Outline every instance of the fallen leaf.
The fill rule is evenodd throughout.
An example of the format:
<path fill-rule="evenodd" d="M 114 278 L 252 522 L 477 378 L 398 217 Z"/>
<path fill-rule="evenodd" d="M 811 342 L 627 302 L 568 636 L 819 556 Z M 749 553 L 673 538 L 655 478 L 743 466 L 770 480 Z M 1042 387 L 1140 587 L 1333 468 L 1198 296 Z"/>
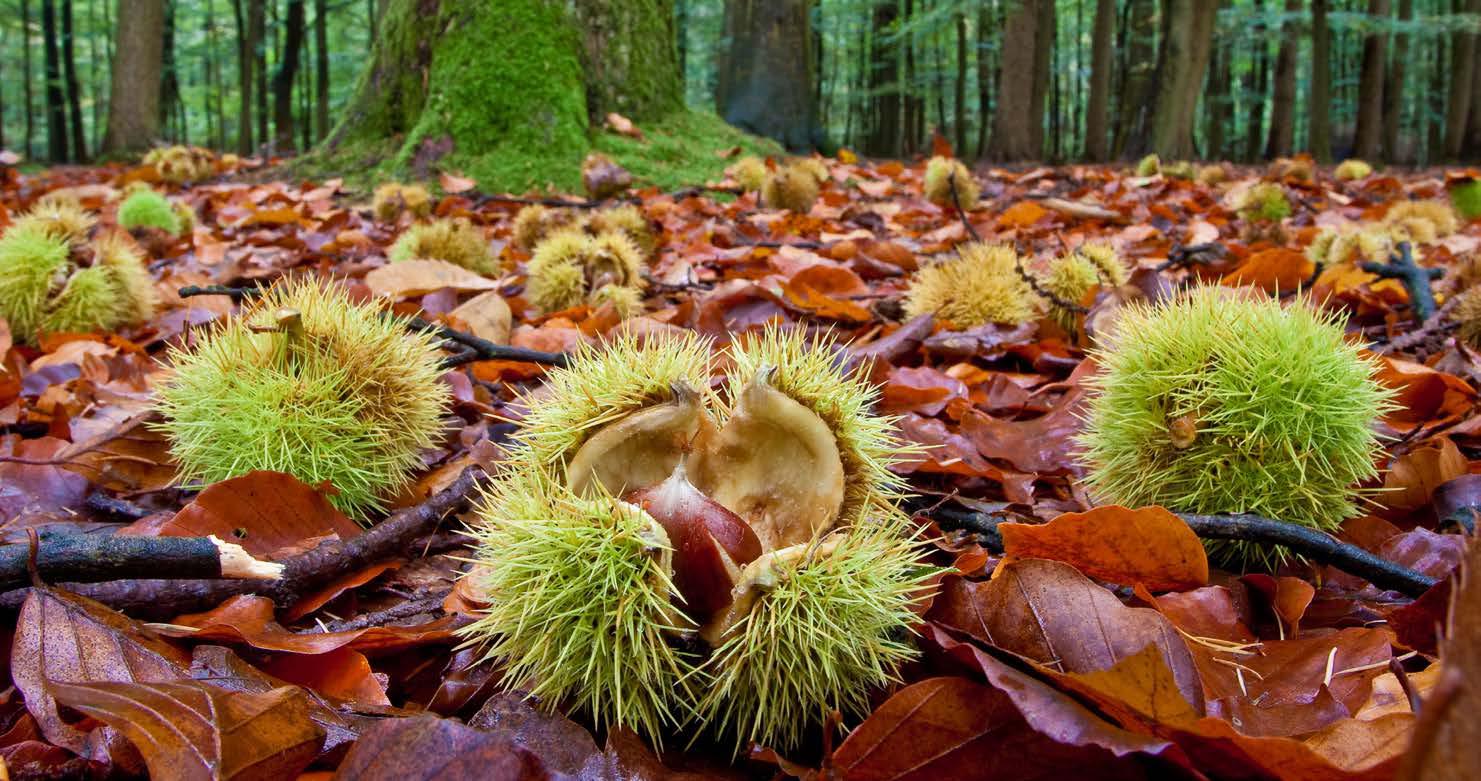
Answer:
<path fill-rule="evenodd" d="M 400 781 L 437 781 L 441 779 L 484 778 L 506 781 L 545 781 L 551 777 L 540 759 L 503 736 L 476 730 L 454 720 L 424 717 L 387 720 L 366 732 L 344 758 L 335 775 L 334 779 L 396 779 Z"/>
<path fill-rule="evenodd" d="M 448 194 L 458 194 L 467 192 L 473 190 L 476 186 L 476 182 L 474 179 L 444 172 L 439 175 L 439 184 L 442 190 Z"/>
<path fill-rule="evenodd" d="M 615 112 L 609 112 L 605 118 L 605 125 L 619 134 L 641 141 L 646 140 L 643 132 L 628 118 Z"/>
<path fill-rule="evenodd" d="M 489 290 L 460 305 L 449 313 L 450 317 L 461 322 L 468 332 L 478 337 L 500 345 L 508 345 L 512 323 L 512 313 L 502 295 L 497 290 Z"/>
<path fill-rule="evenodd" d="M 1016 558 L 1052 559 L 1070 564 L 1092 578 L 1128 585 L 1140 585 L 1151 591 L 1175 591 L 1198 587 L 1207 583 L 1209 570 L 1206 553 L 1199 539 L 1181 519 L 1159 506 L 1132 509 L 1110 504 L 1084 513 L 1066 513 L 1043 525 L 1008 523 L 998 525 L 1006 553 Z"/>
<path fill-rule="evenodd" d="M 360 528 L 329 503 L 323 494 L 286 473 L 254 470 L 242 476 L 211 484 L 156 531 L 159 535 L 197 537 L 213 535 L 238 544 L 258 558 L 284 558 L 281 552 L 302 553 L 306 540 L 347 539 L 360 535 Z"/>
<path fill-rule="evenodd" d="M 199 681 L 144 683 L 105 681 L 79 684 L 53 683 L 48 689 L 56 701 L 114 727 L 130 740 L 143 756 L 153 778 L 249 781 L 271 781 L 292 777 L 316 758 L 325 734 L 308 716 L 309 702 L 303 690 L 289 686 L 264 693 L 230 692 Z"/>
<path fill-rule="evenodd" d="M 391 263 L 373 270 L 366 275 L 365 282 L 375 296 L 397 300 L 421 295 L 445 288 L 461 292 L 494 290 L 500 285 L 497 281 L 483 277 L 472 271 L 446 261 L 418 259 Z"/>

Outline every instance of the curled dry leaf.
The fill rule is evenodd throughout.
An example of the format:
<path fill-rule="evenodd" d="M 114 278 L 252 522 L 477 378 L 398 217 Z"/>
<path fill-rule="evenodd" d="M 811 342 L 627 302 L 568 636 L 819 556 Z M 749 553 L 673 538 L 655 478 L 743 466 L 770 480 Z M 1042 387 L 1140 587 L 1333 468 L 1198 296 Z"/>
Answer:
<path fill-rule="evenodd" d="M 512 313 L 507 303 L 497 290 L 488 290 L 460 305 L 449 313 L 450 317 L 459 322 L 470 334 L 497 344 L 508 344 L 512 325 Z"/>
<path fill-rule="evenodd" d="M 1127 585 L 1140 585 L 1151 591 L 1184 590 L 1204 585 L 1208 581 L 1209 567 L 1203 545 L 1189 527 L 1164 507 L 1131 509 L 1111 504 L 1083 513 L 1067 513 L 1043 525 L 1009 523 L 999 524 L 1006 553 L 1016 558 L 1052 559 L 1070 564 L 1092 578 Z"/>
<path fill-rule="evenodd" d="M 367 274 L 364 281 L 374 295 L 395 300 L 422 295 L 441 289 L 451 289 L 459 292 L 490 291 L 498 288 L 499 283 L 460 266 L 441 260 L 416 259 L 392 263 L 373 270 Z"/>

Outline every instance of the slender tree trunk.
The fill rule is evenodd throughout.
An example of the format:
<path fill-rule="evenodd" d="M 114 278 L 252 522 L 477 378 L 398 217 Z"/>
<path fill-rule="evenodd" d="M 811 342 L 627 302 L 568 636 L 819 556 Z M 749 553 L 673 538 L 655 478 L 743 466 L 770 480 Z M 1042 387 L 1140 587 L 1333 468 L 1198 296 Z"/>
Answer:
<path fill-rule="evenodd" d="M 1466 129 L 1461 149 L 1460 158 L 1466 161 L 1473 161 L 1481 156 L 1481 36 L 1477 36 L 1473 43 L 1473 62 L 1471 84 L 1471 95 Z"/>
<path fill-rule="evenodd" d="M 968 153 L 967 145 L 966 100 L 968 54 L 967 39 L 967 18 L 965 9 L 957 14 L 956 25 L 956 77 L 954 95 L 956 154 L 964 158 Z"/>
<path fill-rule="evenodd" d="M 66 162 L 68 158 L 68 149 L 65 98 L 63 89 L 57 42 L 58 38 L 54 0 L 42 0 L 42 32 L 44 40 L 44 63 L 48 158 L 54 162 Z"/>
<path fill-rule="evenodd" d="M 1032 83 L 1033 89 L 1030 107 L 1030 129 L 1034 152 L 1033 159 L 1045 158 L 1044 141 L 1044 124 L 1043 120 L 1046 103 L 1049 98 L 1056 25 L 1055 0 L 1039 0 L 1037 4 L 1038 18 L 1035 30 L 1034 52 L 1035 56 Z"/>
<path fill-rule="evenodd" d="M 1039 74 L 1037 44 L 1041 37 L 1038 30 L 1042 15 L 1039 5 L 1050 0 L 1021 0 L 1010 12 L 1002 31 L 999 67 L 999 91 L 988 155 L 993 160 L 1012 161 L 1036 159 L 1041 153 L 1039 128 L 1042 123 L 1042 90 L 1034 82 Z"/>
<path fill-rule="evenodd" d="M 1267 98 L 1268 70 L 1268 46 L 1261 21 L 1253 28 L 1251 40 L 1252 48 L 1250 69 L 1247 75 L 1245 92 L 1251 101 L 1248 112 L 1244 151 L 1242 157 L 1247 161 L 1256 161 L 1260 156 L 1265 138 L 1264 125 L 1264 115 Z M 1263 13 L 1264 0 L 1255 0 L 1254 8 Z"/>
<path fill-rule="evenodd" d="M 1162 157 L 1169 160 L 1184 159 L 1194 156 L 1193 123 L 1199 93 L 1202 88 L 1212 44 L 1212 36 L 1218 3 L 1214 0 L 1169 0 L 1168 17 L 1168 33 L 1164 71 L 1158 77 L 1158 90 L 1153 119 L 1152 148 Z"/>
<path fill-rule="evenodd" d="M 814 82 L 816 76 L 809 0 L 726 0 L 722 44 L 718 68 L 717 107 L 724 120 L 752 133 L 775 139 L 791 150 L 813 149 L 822 138 L 817 121 Z"/>
<path fill-rule="evenodd" d="M 325 138 L 329 131 L 330 115 L 329 111 L 330 97 L 330 63 L 328 47 L 327 22 L 327 0 L 315 0 L 315 54 L 316 58 L 315 73 L 316 80 L 315 95 L 315 139 Z"/>
<path fill-rule="evenodd" d="M 1210 64 L 1209 86 L 1204 105 L 1205 135 L 1208 145 L 1207 155 L 1213 159 L 1225 159 L 1229 157 L 1227 130 L 1235 124 L 1230 79 L 1231 75 L 1229 47 L 1225 42 L 1215 41 Z"/>
<path fill-rule="evenodd" d="M 1314 158 L 1320 163 L 1326 164 L 1332 161 L 1330 113 L 1331 106 L 1330 32 L 1327 20 L 1327 0 L 1312 0 L 1312 52 L 1310 82 L 1308 101 L 1309 133 L 1309 147 Z"/>
<path fill-rule="evenodd" d="M 27 158 L 33 157 L 34 123 L 32 83 L 30 0 L 20 0 L 22 33 L 21 37 L 22 63 L 22 81 L 25 125 L 24 134 L 24 153 Z"/>
<path fill-rule="evenodd" d="M 124 153 L 148 148 L 158 136 L 164 16 L 164 0 L 118 0 L 116 39 L 116 52 L 111 81 L 107 130 L 102 145 L 104 153 Z"/>
<path fill-rule="evenodd" d="M 1127 21 L 1123 28 L 1127 38 L 1126 44 L 1121 48 L 1124 54 L 1124 65 L 1120 70 L 1123 75 L 1120 106 L 1115 127 L 1114 157 L 1139 156 L 1147 152 L 1152 97 L 1155 93 L 1155 81 L 1157 68 L 1159 23 L 1155 0 L 1129 0 L 1126 11 Z"/>
<path fill-rule="evenodd" d="M 869 83 L 872 96 L 870 129 L 865 148 L 869 154 L 888 157 L 897 156 L 899 152 L 897 145 L 900 137 L 900 91 L 899 78 L 901 48 L 897 40 L 886 44 L 885 39 L 893 33 L 892 28 L 898 15 L 898 6 L 893 1 L 875 5 L 871 18 L 871 38 L 876 55 L 869 64 Z"/>
<path fill-rule="evenodd" d="M 268 83 L 267 73 L 266 0 L 248 0 L 248 10 L 249 36 L 253 44 L 250 51 L 253 80 L 254 114 L 256 121 L 256 136 L 260 143 L 267 144 L 271 139 L 269 128 Z"/>
<path fill-rule="evenodd" d="M 299 64 L 299 57 L 303 42 L 305 26 L 304 0 L 288 0 L 284 42 L 282 56 L 272 81 L 275 140 L 275 151 L 280 154 L 291 153 L 294 148 L 293 88 Z"/>
<path fill-rule="evenodd" d="M 1406 33 L 1396 33 L 1394 41 L 1394 52 L 1389 68 L 1384 92 L 1385 108 L 1383 113 L 1382 142 L 1385 158 L 1390 161 L 1400 161 L 1400 135 L 1403 110 L 1403 95 L 1408 59 L 1410 55 L 1409 48 L 1412 37 Z M 1399 0 L 1398 19 L 1404 24 L 1412 20 L 1414 11 L 1414 0 Z"/>
<path fill-rule="evenodd" d="M 73 10 L 72 0 L 62 0 L 62 60 L 70 121 L 71 159 L 75 162 L 85 162 L 89 156 L 81 110 L 80 88 L 77 76 L 74 39 Z"/>
<path fill-rule="evenodd" d="M 1114 60 L 1112 48 L 1116 7 L 1115 0 L 1097 0 L 1093 24 L 1089 95 L 1086 116 L 1086 128 L 1085 155 L 1091 161 L 1102 162 L 1108 159 L 1107 111 Z"/>
<path fill-rule="evenodd" d="M 1386 33 L 1376 32 L 1368 35 L 1364 42 L 1358 98 L 1358 112 L 1354 148 L 1355 156 L 1373 161 L 1379 158 L 1383 120 L 1383 92 L 1385 65 Z M 1368 0 L 1368 15 L 1384 21 L 1389 15 L 1389 0 Z"/>
<path fill-rule="evenodd" d="M 237 34 L 239 93 L 237 148 L 238 153 L 244 156 L 251 155 L 254 147 L 252 110 L 254 105 L 253 96 L 254 73 L 253 68 L 253 52 L 256 44 L 252 39 L 252 26 L 247 22 L 243 4 L 244 0 L 232 0 L 234 18 Z"/>
<path fill-rule="evenodd" d="M 978 112 L 979 118 L 976 148 L 978 157 L 986 157 L 988 148 L 988 135 L 991 124 L 994 64 L 991 55 L 991 36 L 996 27 L 992 22 L 992 8 L 986 3 L 981 3 L 978 10 L 977 43 Z"/>
<path fill-rule="evenodd" d="M 173 0 L 165 0 L 161 69 L 161 81 L 159 105 L 160 120 L 159 125 L 166 134 L 178 139 L 181 134 L 178 124 L 172 127 L 172 121 L 180 115 L 176 109 L 180 102 L 180 93 L 175 54 L 175 4 Z"/>
<path fill-rule="evenodd" d="M 1281 40 L 1274 73 L 1273 98 L 1269 137 L 1265 153 L 1268 158 L 1289 156 L 1294 149 L 1297 54 L 1299 46 L 1298 24 L 1293 20 L 1287 20 L 1281 26 Z M 1285 0 L 1285 12 L 1289 18 L 1301 10 L 1301 0 Z"/>
<path fill-rule="evenodd" d="M 1469 32 L 1458 32 L 1452 35 L 1452 49 L 1449 87 L 1444 139 L 1444 159 L 1451 160 L 1458 159 L 1463 149 L 1464 137 L 1472 99 L 1477 35 Z M 1481 13 L 1481 0 L 1466 0 L 1465 9 L 1467 13 Z"/>

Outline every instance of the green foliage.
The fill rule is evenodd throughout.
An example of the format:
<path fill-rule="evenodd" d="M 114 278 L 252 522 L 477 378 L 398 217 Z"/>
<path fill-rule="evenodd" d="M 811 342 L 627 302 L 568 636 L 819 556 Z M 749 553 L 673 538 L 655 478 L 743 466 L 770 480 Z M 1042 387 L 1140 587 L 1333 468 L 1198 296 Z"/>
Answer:
<path fill-rule="evenodd" d="M 120 203 L 117 214 L 118 225 L 126 229 L 147 228 L 156 228 L 172 235 L 179 235 L 182 230 L 182 222 L 173 205 L 165 196 L 148 187 L 135 189 Z"/>
<path fill-rule="evenodd" d="M 382 305 L 355 305 L 341 288 L 312 280 L 292 280 L 279 283 L 239 316 L 221 322 L 192 347 L 171 351 L 176 374 L 158 395 L 158 407 L 184 482 L 206 485 L 259 469 L 287 472 L 313 486 L 327 481 L 337 492 L 329 500 L 352 517 L 363 519 L 408 482 L 421 464 L 421 452 L 437 443 L 443 432 L 441 418 L 449 393 L 440 379 L 442 369 L 435 338 L 407 332 L 403 320 L 389 316 Z"/>
<path fill-rule="evenodd" d="M 1101 501 L 1135 507 L 1154 504 L 1193 513 L 1252 513 L 1330 531 L 1358 513 L 1355 485 L 1376 475 L 1376 420 L 1389 406 L 1390 392 L 1373 380 L 1373 362 L 1359 355 L 1359 346 L 1345 341 L 1338 316 L 1315 312 L 1305 300 L 1284 308 L 1274 300 L 1242 298 L 1239 292 L 1217 287 L 1188 290 L 1162 305 L 1125 307 L 1106 346 L 1094 356 L 1102 371 L 1089 383 L 1094 390 L 1081 440 L 1090 488 Z M 1215 543 L 1216 550 L 1236 562 L 1274 564 L 1287 554 L 1241 543 Z"/>
<path fill-rule="evenodd" d="M 606 154 L 633 174 L 638 186 L 655 186 L 665 191 L 709 181 L 719 181 L 728 162 L 717 153 L 739 147 L 743 153 L 763 158 L 782 155 L 782 148 L 772 141 L 751 135 L 727 124 L 712 112 L 696 109 L 677 111 L 661 119 L 640 124 L 647 140 L 641 141 L 613 133 L 598 133 L 591 142 L 593 148 Z M 570 168 L 570 181 L 555 181 L 569 190 L 579 190 L 579 159 Z"/>
<path fill-rule="evenodd" d="M 1452 204 L 1462 217 L 1468 221 L 1481 217 L 1481 180 L 1467 180 L 1451 187 L 1449 192 Z"/>

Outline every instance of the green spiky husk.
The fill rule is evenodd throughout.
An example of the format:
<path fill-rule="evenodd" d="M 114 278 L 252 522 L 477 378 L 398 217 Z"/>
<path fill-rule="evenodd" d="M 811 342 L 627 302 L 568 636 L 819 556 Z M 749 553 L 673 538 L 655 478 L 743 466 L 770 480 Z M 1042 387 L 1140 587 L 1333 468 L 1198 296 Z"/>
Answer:
<path fill-rule="evenodd" d="M 1039 304 L 1038 297 L 1017 272 L 1018 256 L 1012 248 L 1001 244 L 992 245 L 975 242 L 959 246 L 957 256 L 921 268 L 913 277 L 903 302 L 904 309 L 909 318 L 931 313 L 950 327 L 964 329 L 992 323 L 1019 324 L 1034 318 Z"/>
<path fill-rule="evenodd" d="M 867 713 L 869 691 L 897 680 L 898 667 L 918 655 L 910 639 L 911 629 L 918 621 L 911 609 L 929 594 L 926 583 L 938 571 L 921 563 L 921 550 L 896 523 L 856 527 L 840 532 L 837 548 L 785 567 L 774 584 L 760 596 L 754 609 L 725 636 L 705 667 L 712 678 L 698 707 L 710 732 L 732 737 L 738 751 L 749 741 L 784 751 L 796 748 L 808 732 L 824 721 L 827 710 L 838 709 L 854 717 Z"/>
<path fill-rule="evenodd" d="M 1468 221 L 1481 217 L 1481 180 L 1467 180 L 1451 187 L 1449 193 L 1452 204 L 1460 215 Z"/>
<path fill-rule="evenodd" d="M 23 342 L 34 343 L 40 333 L 70 333 L 114 330 L 148 318 L 153 313 L 156 301 L 152 280 L 138 251 L 125 238 L 108 232 L 87 244 L 68 243 L 54 221 L 27 216 L 10 228 L 0 240 L 0 314 L 6 318 L 14 335 Z M 79 267 L 74 263 L 74 255 L 91 256 L 91 265 Z"/>
<path fill-rule="evenodd" d="M 980 192 L 978 185 L 965 165 L 953 158 L 937 156 L 932 158 L 928 163 L 923 178 L 923 193 L 928 200 L 943 208 L 953 208 L 955 204 L 952 193 L 953 177 L 956 191 L 956 197 L 962 209 L 970 210 L 976 207 Z"/>
<path fill-rule="evenodd" d="M 488 494 L 480 514 L 484 521 L 475 531 L 478 568 L 471 574 L 490 606 L 478 620 L 458 631 L 468 642 L 481 645 L 484 658 L 503 660 L 507 687 L 521 687 L 552 705 L 569 699 L 600 724 L 629 727 L 658 742 L 664 730 L 688 721 L 698 674 L 692 661 L 669 642 L 674 634 L 692 629 L 672 606 L 678 595 L 662 558 L 671 549 L 661 527 L 637 507 L 606 497 L 581 499 L 544 480 L 538 471 L 509 471 Z"/>
<path fill-rule="evenodd" d="M 1374 364 L 1344 339 L 1338 315 L 1315 312 L 1304 300 L 1284 309 L 1277 301 L 1237 299 L 1225 289 L 1195 288 L 1155 307 L 1135 306 L 1124 309 L 1107 348 L 1094 353 L 1101 370 L 1088 384 L 1094 391 L 1079 440 L 1089 485 L 1101 501 L 1132 506 L 1161 505 L 1173 510 L 1197 513 L 1247 512 L 1330 531 L 1358 513 L 1356 484 L 1375 476 L 1378 445 L 1373 424 L 1389 407 L 1390 392 L 1373 380 Z M 1233 562 L 1274 564 L 1288 552 L 1244 543 L 1215 543 L 1213 549 Z M 1179 422 L 1194 427 L 1193 442 L 1179 441 Z"/>
<path fill-rule="evenodd" d="M 496 264 L 482 231 L 464 218 L 437 220 L 412 226 L 397 239 L 388 252 L 389 260 L 402 261 L 416 259 L 432 259 L 446 261 L 481 274 L 492 274 L 496 269 Z"/>
<path fill-rule="evenodd" d="M 1349 158 L 1340 163 L 1334 170 L 1334 177 L 1342 181 L 1354 181 L 1366 178 L 1374 172 L 1371 165 L 1361 159 Z"/>
<path fill-rule="evenodd" d="M 135 190 L 120 203 L 117 214 L 117 221 L 120 227 L 127 229 L 142 228 L 146 227 L 159 229 L 171 235 L 178 235 L 182 229 L 181 220 L 170 201 L 163 195 L 149 188 L 140 188 Z"/>
<path fill-rule="evenodd" d="M 642 313 L 644 309 L 642 291 L 634 287 L 623 285 L 605 285 L 588 295 L 588 304 L 594 308 L 598 308 L 605 304 L 611 304 L 619 317 L 625 319 Z"/>
<path fill-rule="evenodd" d="M 1239 216 L 1248 222 L 1279 222 L 1292 214 L 1292 206 L 1282 186 L 1272 182 L 1262 182 L 1251 187 L 1241 202 L 1238 212 Z"/>
<path fill-rule="evenodd" d="M 45 315 L 47 300 L 54 279 L 65 274 L 69 264 L 70 248 L 65 240 L 50 232 L 42 223 L 14 224 L 0 239 L 0 313 L 6 317 L 13 333 L 23 340 L 32 340 Z"/>
<path fill-rule="evenodd" d="M 242 315 L 218 324 L 191 349 L 171 351 L 176 376 L 160 391 L 158 403 L 183 482 L 205 485 L 260 469 L 288 472 L 311 486 L 327 481 L 339 492 L 329 500 L 352 517 L 363 519 L 408 482 L 421 464 L 420 452 L 437 444 L 444 430 L 440 419 L 448 398 L 435 339 L 426 333 L 408 333 L 403 319 L 386 316 L 383 305 L 356 305 L 340 288 L 312 280 L 292 280 L 277 284 Z M 279 331 L 253 333 L 252 326 L 272 328 L 281 309 L 300 312 L 303 332 Z"/>
<path fill-rule="evenodd" d="M 769 209 L 781 209 L 804 214 L 810 211 L 819 194 L 819 182 L 810 174 L 798 166 L 788 165 L 771 172 L 764 180 L 760 191 L 762 204 Z"/>
<path fill-rule="evenodd" d="M 599 347 L 582 346 L 566 367 L 550 370 L 543 388 L 520 399 L 530 409 L 523 421 L 525 429 L 515 438 L 524 445 L 511 458 L 527 462 L 564 480 L 564 466 L 569 457 L 598 429 L 644 407 L 671 400 L 674 384 L 682 384 L 712 399 L 709 389 L 711 364 L 709 340 L 687 331 L 684 335 L 652 337 L 644 341 L 625 334 Z"/>
<path fill-rule="evenodd" d="M 729 170 L 729 174 L 744 191 L 753 192 L 758 192 L 763 186 L 768 173 L 765 162 L 760 158 L 752 156 L 740 158 Z"/>
<path fill-rule="evenodd" d="M 1139 161 L 1133 173 L 1139 177 L 1145 177 L 1157 175 L 1161 169 L 1161 162 L 1159 156 L 1155 154 L 1148 154 Z"/>
<path fill-rule="evenodd" d="M 771 386 L 818 414 L 834 435 L 845 474 L 844 502 L 838 517 L 841 525 L 860 523 L 868 516 L 892 517 L 900 512 L 894 502 L 905 493 L 907 482 L 890 468 L 913 449 L 895 435 L 896 418 L 877 415 L 874 410 L 880 391 L 866 379 L 863 366 L 850 370 L 831 335 L 809 340 L 801 331 L 769 327 L 760 332 L 742 336 L 729 352 L 733 364 L 726 381 L 728 399 L 741 399 L 744 388 L 763 373 Z"/>

